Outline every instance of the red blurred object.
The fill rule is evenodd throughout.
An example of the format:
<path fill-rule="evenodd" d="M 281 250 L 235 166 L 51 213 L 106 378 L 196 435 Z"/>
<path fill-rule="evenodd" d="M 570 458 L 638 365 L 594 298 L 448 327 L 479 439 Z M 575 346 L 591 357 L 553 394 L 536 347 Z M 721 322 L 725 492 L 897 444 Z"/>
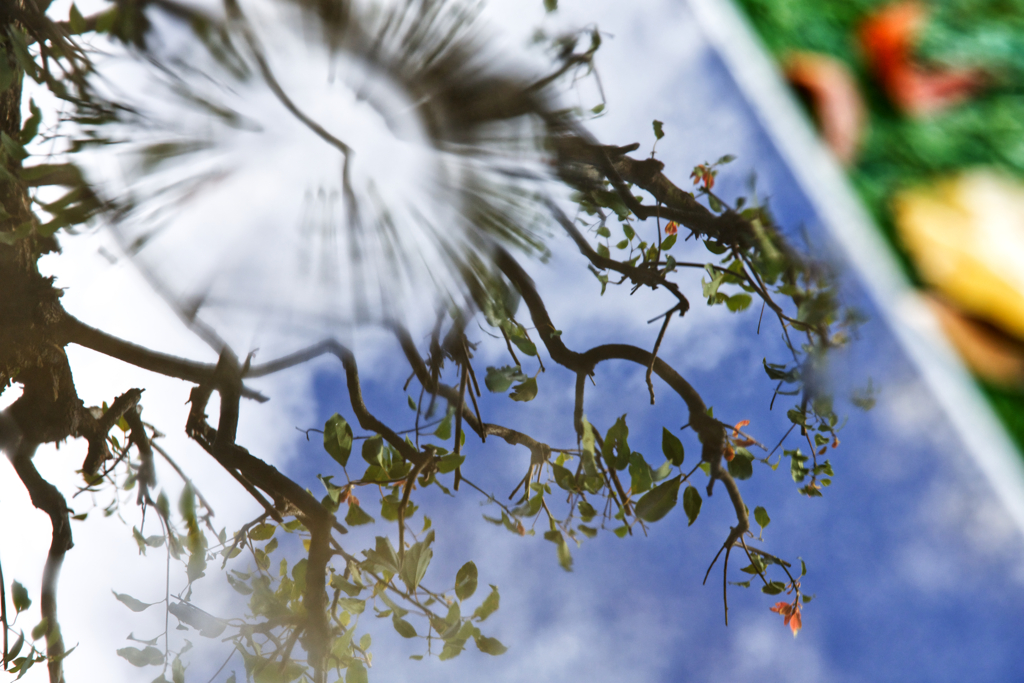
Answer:
<path fill-rule="evenodd" d="M 985 73 L 978 69 L 929 68 L 916 63 L 913 54 L 916 38 L 927 18 L 928 10 L 918 2 L 901 2 L 884 8 L 863 23 L 860 32 L 860 41 L 875 76 L 893 103 L 904 112 L 914 115 L 930 114 L 967 100 L 985 85 Z"/>
<path fill-rule="evenodd" d="M 784 66 L 785 75 L 790 83 L 807 97 L 809 105 L 819 126 L 824 140 L 842 164 L 849 165 L 855 160 L 860 144 L 867 115 L 855 78 L 843 62 L 819 53 L 799 52 L 790 55 L 786 60 Z"/>

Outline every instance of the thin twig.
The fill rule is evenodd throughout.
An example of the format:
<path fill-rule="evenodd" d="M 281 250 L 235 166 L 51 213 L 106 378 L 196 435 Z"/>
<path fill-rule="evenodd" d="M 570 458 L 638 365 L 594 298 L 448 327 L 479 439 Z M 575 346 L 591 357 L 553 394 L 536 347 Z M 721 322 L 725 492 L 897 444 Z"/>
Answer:
<path fill-rule="evenodd" d="M 651 405 L 655 405 L 655 394 L 652 379 L 653 367 L 655 362 L 663 339 L 672 316 L 670 315 L 679 307 L 675 307 L 666 314 L 651 355 L 651 360 L 647 367 L 646 376 L 646 381 L 650 395 Z"/>

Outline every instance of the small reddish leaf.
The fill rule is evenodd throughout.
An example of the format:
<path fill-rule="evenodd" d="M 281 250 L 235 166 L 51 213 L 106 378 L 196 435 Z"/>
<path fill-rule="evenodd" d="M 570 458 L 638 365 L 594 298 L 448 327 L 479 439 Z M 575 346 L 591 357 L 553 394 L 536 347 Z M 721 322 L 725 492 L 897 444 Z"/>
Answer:
<path fill-rule="evenodd" d="M 799 608 L 797 608 L 786 620 L 793 634 L 794 638 L 797 636 L 802 627 L 802 620 Z"/>

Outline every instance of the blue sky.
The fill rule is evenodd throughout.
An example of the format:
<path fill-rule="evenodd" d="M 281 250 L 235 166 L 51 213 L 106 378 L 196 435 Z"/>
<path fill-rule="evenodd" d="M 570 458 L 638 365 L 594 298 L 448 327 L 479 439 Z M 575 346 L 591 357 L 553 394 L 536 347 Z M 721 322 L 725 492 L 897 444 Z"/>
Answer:
<path fill-rule="evenodd" d="M 879 393 L 879 405 L 867 414 L 840 400 L 838 412 L 849 416 L 839 449 L 830 454 L 837 476 L 821 500 L 800 497 L 783 464 L 776 473 L 761 465 L 742 487 L 748 506 L 763 505 L 772 517 L 762 545 L 783 558 L 807 560 L 806 591 L 817 596 L 805 609 L 804 628 L 796 640 L 768 608 L 775 600 L 753 589 L 730 588 L 730 626 L 723 625 L 720 563 L 701 587 L 705 569 L 727 533 L 731 517 L 723 491 L 706 500 L 700 519 L 688 528 L 681 508 L 651 527 L 650 536 L 618 539 L 608 532 L 574 550 L 574 572 L 560 570 L 551 544 L 537 538 L 520 538 L 482 521 L 481 498 L 466 489 L 454 500 L 431 494 L 422 499 L 439 535 L 428 582 L 444 586 L 469 558 L 479 565 L 481 586 L 494 582 L 502 591 L 502 608 L 484 624 L 510 648 L 498 659 L 470 650 L 452 662 L 411 662 L 405 656 L 417 653 L 385 623 L 375 633 L 374 681 L 620 681 L 1007 681 L 1019 679 L 1024 609 L 1024 542 L 932 395 L 853 271 L 846 272 L 844 297 L 869 315 L 858 339 L 835 365 L 837 395 L 872 380 Z M 796 234 L 801 230 L 837 263 L 844 258 L 719 56 L 707 45 L 684 3 L 651 1 L 642 13 L 620 2 L 563 2 L 549 25 L 580 25 L 594 21 L 609 34 L 598 60 L 609 112 L 591 126 L 605 143 L 652 145 L 651 119 L 666 122 L 658 154 L 681 187 L 693 165 L 731 153 L 739 158 L 718 176 L 723 197 L 743 195 L 752 170 L 779 223 Z M 757 311 L 736 315 L 705 307 L 694 296 L 694 309 L 672 327 L 660 354 L 679 368 L 725 422 L 751 419 L 751 432 L 772 446 L 787 429 L 785 396 L 768 412 L 772 388 L 760 362 L 783 357 L 778 325 L 766 318 L 757 336 Z M 307 442 L 293 427 L 318 427 L 334 411 L 351 417 L 339 367 L 325 360 L 261 384 L 273 399 L 267 406 L 245 406 L 239 439 L 310 486 L 319 486 L 311 473 L 330 465 L 317 441 Z M 85 643 L 69 662 L 72 680 L 89 680 L 89 667 L 103 666 L 113 680 L 134 680 L 131 667 L 108 663 L 127 631 L 144 629 L 112 597 L 86 598 L 87 586 L 127 586 L 152 601 L 163 582 L 161 561 L 137 565 L 126 529 L 108 524 L 112 551 L 127 552 L 123 566 L 99 574 L 72 552 L 62 588 L 66 635 Z M 643 302 L 611 288 L 604 298 L 577 253 L 555 237 L 551 262 L 528 264 L 567 343 L 574 350 L 626 338 L 652 345 L 658 330 L 645 321 L 669 307 L 657 295 Z M 95 244 L 70 242 L 52 267 L 69 287 L 66 304 L 76 315 L 136 340 L 201 358 L 210 354 L 144 294 L 137 276 L 123 264 L 95 273 Z M 604 430 L 620 414 L 629 413 L 630 445 L 659 464 L 661 426 L 677 429 L 685 421 L 683 405 L 657 384 L 657 405 L 650 407 L 642 371 L 612 363 L 599 368 L 588 394 L 587 416 Z M 484 419 L 527 429 L 550 443 L 572 444 L 571 379 L 547 362 L 538 399 L 524 406 L 499 395 L 484 396 Z M 183 420 L 184 385 L 130 372 L 79 353 L 83 399 L 97 403 L 129 386 L 147 385 L 147 409 L 171 426 Z M 404 424 L 412 418 L 400 389 L 407 372 L 387 359 L 397 349 L 375 336 L 358 343 L 367 402 L 378 414 Z M 483 448 L 467 443 L 466 477 L 506 495 L 529 463 L 526 451 L 490 442 Z M 112 286 L 145 304 L 147 328 L 94 301 Z M 544 17 L 538 0 L 532 17 L 517 3 L 497 6 L 492 17 L 520 37 Z M 171 436 L 181 456 L 205 477 L 210 491 L 233 490 L 183 438 Z M 34 565 L 6 550 L 22 541 L 3 530 L 4 574 L 31 584 Z M 476 367 L 507 363 L 502 345 L 483 344 Z M 217 511 L 228 526 L 247 520 L 247 509 Z M 691 432 L 681 432 L 689 463 L 698 456 Z M 17 491 L 4 490 L 1 513 L 16 509 Z M 383 532 L 380 527 L 353 531 L 352 541 Z M 729 580 L 743 579 L 734 560 Z"/>

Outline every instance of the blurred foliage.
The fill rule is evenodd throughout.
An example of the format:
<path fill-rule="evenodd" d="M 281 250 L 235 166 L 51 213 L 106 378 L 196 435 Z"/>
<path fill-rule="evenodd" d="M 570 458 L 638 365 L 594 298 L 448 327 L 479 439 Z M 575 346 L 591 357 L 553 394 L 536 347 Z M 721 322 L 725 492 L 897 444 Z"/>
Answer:
<path fill-rule="evenodd" d="M 858 39 L 858 30 L 872 14 L 895 4 L 890 0 L 857 0 L 824 4 L 807 0 L 736 0 L 745 11 L 769 50 L 780 60 L 793 51 L 804 50 L 831 55 L 843 61 L 856 74 L 872 117 L 860 155 L 848 174 L 877 223 L 892 246 L 909 278 L 922 285 L 911 261 L 897 239 L 891 208 L 892 198 L 906 188 L 927 184 L 965 169 L 984 167 L 1000 170 L 1018 178 L 1024 178 L 1024 3 L 1017 0 L 948 0 L 926 3 L 928 17 L 917 39 L 916 54 L 923 65 L 978 68 L 986 75 L 986 86 L 969 101 L 925 117 L 908 116 L 894 107 L 870 72 Z M 979 382 L 1022 454 L 1024 450 L 1024 392 Z"/>

